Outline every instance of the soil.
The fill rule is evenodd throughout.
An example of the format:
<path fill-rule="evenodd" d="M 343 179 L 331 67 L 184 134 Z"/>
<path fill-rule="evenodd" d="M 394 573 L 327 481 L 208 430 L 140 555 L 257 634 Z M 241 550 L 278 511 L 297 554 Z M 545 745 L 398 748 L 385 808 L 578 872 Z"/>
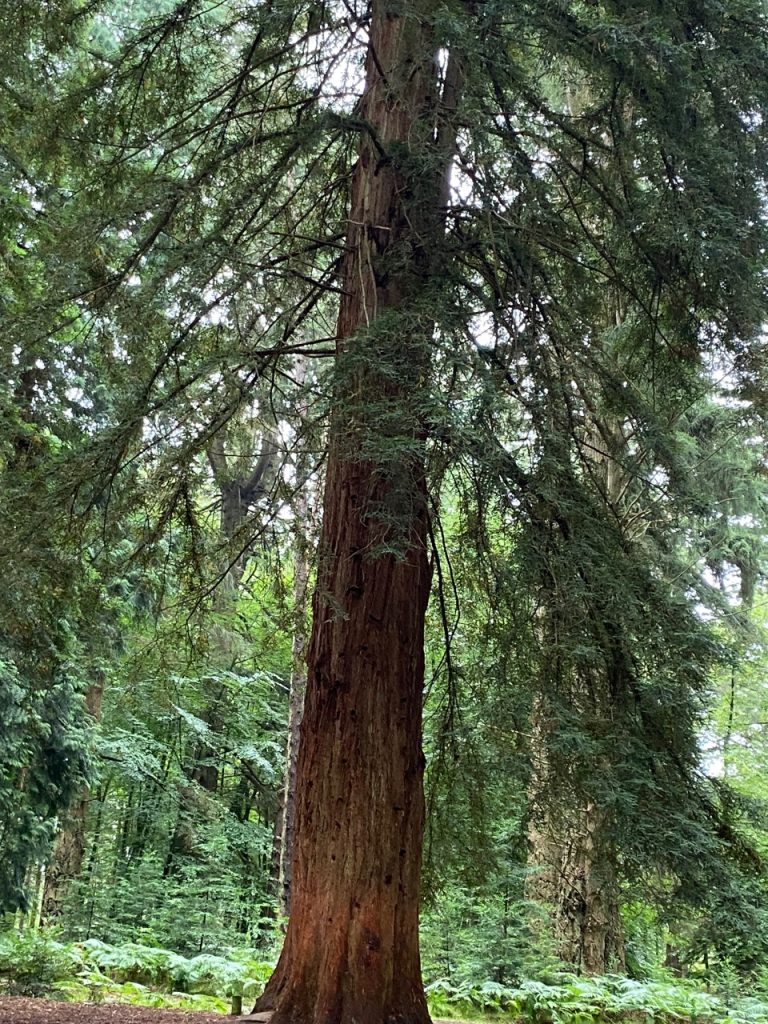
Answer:
<path fill-rule="evenodd" d="M 234 1024 L 238 1021 L 255 1020 L 265 1023 L 269 1018 L 270 1014 L 258 1014 L 248 1018 L 237 1018 L 216 1013 L 167 1010 L 136 1006 L 107 1003 L 95 1004 L 55 1001 L 33 998 L 0 996 L 0 1024 Z M 457 1021 L 436 1021 L 432 1024 L 462 1024 Z"/>
<path fill-rule="evenodd" d="M 236 1018 L 210 1012 L 192 1012 L 107 1003 L 95 1004 L 53 1001 L 34 998 L 14 997 L 0 997 L 0 1024 L 223 1024 L 234 1022 Z"/>

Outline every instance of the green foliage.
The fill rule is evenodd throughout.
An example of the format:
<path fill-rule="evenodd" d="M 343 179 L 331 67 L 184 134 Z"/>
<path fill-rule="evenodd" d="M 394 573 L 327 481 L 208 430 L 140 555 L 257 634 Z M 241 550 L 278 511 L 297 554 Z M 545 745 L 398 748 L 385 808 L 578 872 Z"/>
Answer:
<path fill-rule="evenodd" d="M 239 992 L 250 997 L 257 994 L 272 971 L 274 965 L 259 961 L 247 950 L 232 951 L 231 959 L 208 955 L 186 958 L 168 950 L 129 943 L 116 947 L 96 940 L 88 940 L 74 947 L 81 951 L 83 967 L 87 971 L 97 971 L 118 984 L 129 982 L 151 987 L 162 991 L 227 997 Z"/>
<path fill-rule="evenodd" d="M 45 934 L 33 931 L 19 933 L 11 932 L 0 934 L 0 981 L 12 995 L 47 995 L 58 990 L 60 983 L 74 974 L 80 964 L 80 957 L 76 948 L 64 944 Z"/>
<path fill-rule="evenodd" d="M 10 932 L 0 936 L 0 978 L 11 994 L 32 995 L 55 994 L 66 998 L 135 1003 L 140 1005 L 222 1010 L 229 1009 L 232 994 L 241 994 L 247 999 L 255 999 L 273 969 L 273 964 L 260 961 L 248 949 L 232 950 L 229 958 L 203 955 L 189 959 L 167 950 L 130 943 L 118 947 L 94 940 L 76 944 L 60 942 L 41 932 Z"/>
<path fill-rule="evenodd" d="M 228 1012 L 232 994 L 242 994 L 247 1002 L 257 997 L 274 966 L 258 959 L 248 949 L 232 950 L 227 957 L 205 955 L 187 958 L 165 949 L 132 943 L 115 946 L 95 940 L 66 944 L 38 932 L 7 932 L 0 937 L 0 977 L 11 994 L 56 994 L 59 998 L 100 1001 L 192 1010 Z M 737 991 L 728 1000 L 677 980 L 636 981 L 620 977 L 580 978 L 539 965 L 543 980 L 527 980 L 514 985 L 471 979 L 465 966 L 465 980 L 452 982 L 438 978 L 426 986 L 431 1015 L 472 1020 L 500 1017 L 538 1024 L 603 1024 L 607 1021 L 632 1020 L 640 1013 L 648 1021 L 668 1021 L 676 1019 L 707 1020 L 717 1024 L 764 1024 L 768 1019 L 768 1004 L 757 998 L 740 998 Z M 461 933 L 456 949 L 462 949 L 466 935 Z"/>
<path fill-rule="evenodd" d="M 546 941 L 546 930 L 538 919 L 546 914 L 543 910 L 525 898 L 524 885 L 525 871 L 521 865 L 510 877 L 492 875 L 483 887 L 462 888 L 456 884 L 443 888 L 422 911 L 421 928 L 422 969 L 428 984 L 441 981 L 461 989 L 474 986 L 478 978 L 487 978 L 490 984 L 509 985 L 527 978 L 540 976 L 555 969 L 559 962 Z"/>
<path fill-rule="evenodd" d="M 201 994 L 161 992 L 135 982 L 116 983 L 97 971 L 81 972 L 77 980 L 61 982 L 57 987 L 57 997 L 76 1002 L 104 1002 L 167 1009 L 226 1014 L 231 1010 L 231 1001 L 221 997 Z"/>
<path fill-rule="evenodd" d="M 637 1019 L 638 1015 L 649 1021 L 667 1021 L 679 1019 L 703 1020 L 724 1024 L 768 1021 L 768 1004 L 749 998 L 727 1003 L 718 997 L 679 981 L 640 982 L 620 977 L 581 978 L 561 973 L 548 982 L 529 980 L 514 989 L 494 983 L 458 986 L 438 981 L 427 987 L 431 1011 L 435 1016 L 476 1018 L 482 1015 L 497 1014 L 535 1024 L 603 1024 L 608 1021 Z"/>
<path fill-rule="evenodd" d="M 29 865 L 46 857 L 52 839 L 56 812 L 67 806 L 77 788 L 87 777 L 87 743 L 83 721 L 83 701 L 80 681 L 72 677 L 70 666 L 58 664 L 47 679 L 23 677 L 9 652 L 0 648 L 0 718 L 4 725 L 0 733 L 0 910 L 7 911 L 26 905 L 25 878 Z"/>

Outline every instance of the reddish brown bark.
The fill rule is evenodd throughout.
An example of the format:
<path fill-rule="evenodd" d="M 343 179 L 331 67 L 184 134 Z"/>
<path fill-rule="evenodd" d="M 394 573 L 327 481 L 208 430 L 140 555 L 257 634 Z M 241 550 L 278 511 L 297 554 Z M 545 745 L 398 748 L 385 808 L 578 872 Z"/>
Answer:
<path fill-rule="evenodd" d="M 424 811 L 421 736 L 424 618 L 430 587 L 424 469 L 417 412 L 425 388 L 432 323 L 413 314 L 412 301 L 428 283 L 433 246 L 439 234 L 441 174 L 435 170 L 442 143 L 435 116 L 436 75 L 431 34 L 423 4 L 411 4 L 407 18 L 384 0 L 373 0 L 361 120 L 371 127 L 363 134 L 352 189 L 338 333 L 339 352 L 356 336 L 354 365 L 342 357 L 336 415 L 332 424 L 305 706 L 298 762 L 292 910 L 281 959 L 257 1010 L 274 1009 L 273 1024 L 398 1021 L 422 1024 L 428 1020 L 418 948 L 418 908 Z M 408 325 L 397 314 L 408 308 Z"/>

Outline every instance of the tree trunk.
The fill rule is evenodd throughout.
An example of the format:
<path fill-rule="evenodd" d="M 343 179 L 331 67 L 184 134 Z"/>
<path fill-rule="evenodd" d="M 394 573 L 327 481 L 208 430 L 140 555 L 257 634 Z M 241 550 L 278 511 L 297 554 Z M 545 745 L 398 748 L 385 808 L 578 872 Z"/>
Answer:
<path fill-rule="evenodd" d="M 208 450 L 208 457 L 214 479 L 220 490 L 221 502 L 219 531 L 222 550 L 220 579 L 213 599 L 213 609 L 216 614 L 212 634 L 211 663 L 215 669 L 234 670 L 245 651 L 243 643 L 225 624 L 234 617 L 239 591 L 249 552 L 249 545 L 244 535 L 250 508 L 267 493 L 272 484 L 277 460 L 276 429 L 271 427 L 262 429 L 261 436 L 252 428 L 249 447 L 259 447 L 259 456 L 254 460 L 249 449 L 245 455 L 238 453 L 238 443 L 227 444 L 226 430 L 222 430 L 212 441 Z M 227 709 L 227 687 L 222 685 L 210 693 L 200 716 L 210 730 L 210 738 L 201 738 L 194 745 L 186 775 L 208 794 L 217 795 L 221 779 L 221 742 L 226 729 Z M 193 787 L 181 786 L 179 792 L 179 814 L 163 873 L 164 877 L 173 871 L 178 856 L 188 854 L 194 845 L 194 836 L 190 831 L 190 821 L 183 819 L 195 816 L 196 795 Z"/>
<path fill-rule="evenodd" d="M 564 811 L 557 815 L 557 827 L 554 823 L 555 815 L 548 815 L 543 824 L 530 830 L 532 876 L 529 894 L 547 908 L 557 955 L 581 974 L 596 975 L 625 970 L 623 929 L 619 909 L 618 870 L 613 846 L 605 842 L 605 823 L 600 812 L 593 804 L 577 815 Z"/>
<path fill-rule="evenodd" d="M 558 623 L 549 621 L 552 605 L 551 580 L 545 572 L 540 597 L 539 641 L 544 654 L 539 696 L 535 701 L 532 734 L 533 771 L 530 791 L 532 810 L 529 834 L 530 897 L 546 906 L 556 954 L 580 974 L 597 975 L 625 969 L 624 935 L 620 913 L 618 852 L 612 835 L 610 812 L 578 792 L 569 792 L 568 779 L 557 779 L 549 762 L 548 749 L 554 719 L 548 708 L 547 691 L 562 672 L 551 652 L 558 649 Z M 626 442 L 619 423 L 609 414 L 599 415 L 590 408 L 591 421 L 587 435 L 587 462 L 593 483 L 598 483 L 602 500 L 618 514 L 628 481 L 623 462 Z M 567 703 L 585 722 L 611 720 L 614 697 L 609 679 L 608 652 L 604 650 L 605 664 L 591 667 L 571 665 L 559 685 L 566 687 Z M 610 775 L 612 768 L 610 763 L 592 765 L 593 771 Z"/>
<path fill-rule="evenodd" d="M 82 868 L 85 850 L 85 835 L 86 817 L 90 791 L 85 787 L 67 812 L 60 830 L 56 838 L 50 862 L 46 871 L 42 907 L 42 920 L 47 925 L 53 924 L 62 916 L 67 888 L 72 881 L 79 877 Z"/>
<path fill-rule="evenodd" d="M 274 1010 L 273 1024 L 337 1024 L 397 1021 L 421 1024 L 429 1020 L 420 971 L 418 911 L 424 809 L 421 737 L 424 619 L 430 588 L 423 447 L 418 416 L 425 392 L 433 324 L 413 302 L 428 286 L 440 229 L 441 174 L 451 153 L 441 153 L 441 135 L 436 120 L 436 64 L 425 4 L 412 4 L 407 17 L 392 3 L 374 0 L 360 119 L 366 126 L 353 179 L 338 328 L 339 383 L 331 432 L 305 706 L 297 768 L 296 815 L 291 916 L 280 961 L 256 1010 Z"/>
<path fill-rule="evenodd" d="M 303 537 L 300 542 L 302 546 L 297 553 L 294 589 L 297 623 L 292 644 L 292 669 L 290 682 L 288 728 L 284 792 L 280 818 L 280 832 L 279 897 L 281 915 L 286 918 L 290 915 L 291 901 L 293 850 L 295 831 L 295 796 L 300 730 L 303 713 L 307 674 L 305 661 L 306 639 L 306 629 L 299 619 L 306 617 L 308 572 L 307 538 Z"/>
<path fill-rule="evenodd" d="M 307 636 L 306 624 L 307 612 L 307 597 L 312 540 L 311 535 L 308 469 L 307 458 L 300 452 L 296 461 L 297 491 L 293 504 L 295 540 L 294 577 L 294 627 L 292 647 L 292 665 L 289 695 L 288 729 L 284 786 L 279 816 L 279 843 L 278 894 L 280 914 L 284 919 L 290 916 L 293 867 L 293 851 L 295 832 L 295 796 L 300 730 L 303 715 L 307 676 L 306 658 Z M 298 387 L 302 388 L 306 381 L 306 357 L 301 355 L 296 359 L 295 378 Z M 306 418 L 307 410 L 306 401 L 301 410 L 301 415 Z"/>

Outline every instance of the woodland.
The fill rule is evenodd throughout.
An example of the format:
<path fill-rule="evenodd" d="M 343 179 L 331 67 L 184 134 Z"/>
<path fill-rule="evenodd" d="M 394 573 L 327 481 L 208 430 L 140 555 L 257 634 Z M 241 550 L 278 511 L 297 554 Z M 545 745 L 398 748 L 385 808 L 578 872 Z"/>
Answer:
<path fill-rule="evenodd" d="M 0 0 L 0 711 L 0 994 L 269 1015 L 274 1024 L 425 1024 L 434 1016 L 587 1024 L 624 1019 L 768 1022 L 768 657 L 766 653 L 768 8 L 753 0 Z"/>

